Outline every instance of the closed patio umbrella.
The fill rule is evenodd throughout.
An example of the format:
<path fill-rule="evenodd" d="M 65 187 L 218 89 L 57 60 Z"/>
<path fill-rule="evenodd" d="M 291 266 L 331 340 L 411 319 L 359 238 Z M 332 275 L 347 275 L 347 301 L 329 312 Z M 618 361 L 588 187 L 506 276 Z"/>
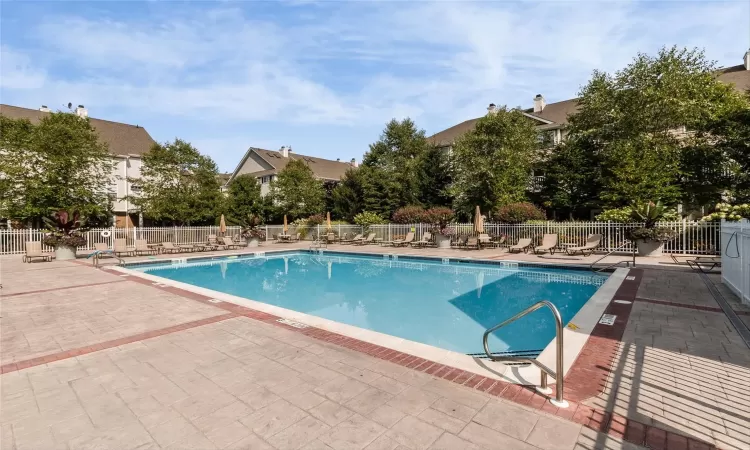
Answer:
<path fill-rule="evenodd" d="M 330 212 L 327 212 L 327 230 L 331 230 L 331 223 Z"/>
<path fill-rule="evenodd" d="M 287 234 L 288 230 L 287 220 L 287 216 L 285 215 L 284 214 L 283 223 L 283 230 L 284 234 Z"/>
<path fill-rule="evenodd" d="M 223 235 L 226 233 L 227 229 L 225 218 L 224 214 L 222 214 L 220 218 L 219 231 L 220 234 Z"/>
<path fill-rule="evenodd" d="M 480 208 L 477 204 L 476 208 L 474 220 L 474 231 L 478 233 L 484 233 L 483 219 L 482 218 Z"/>

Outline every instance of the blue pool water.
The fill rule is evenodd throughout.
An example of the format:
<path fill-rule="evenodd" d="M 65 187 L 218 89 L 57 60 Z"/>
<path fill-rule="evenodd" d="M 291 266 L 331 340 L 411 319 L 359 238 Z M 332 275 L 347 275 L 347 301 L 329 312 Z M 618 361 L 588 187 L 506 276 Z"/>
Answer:
<path fill-rule="evenodd" d="M 482 352 L 482 336 L 484 331 L 538 301 L 545 299 L 554 302 L 566 324 L 606 280 L 607 276 L 580 270 L 516 267 L 460 262 L 444 263 L 440 260 L 387 260 L 379 257 L 298 252 L 257 258 L 253 256 L 176 265 L 138 266 L 132 268 L 154 275 L 254 300 L 458 352 L 470 354 Z M 545 307 L 498 331 L 491 337 L 490 346 L 493 352 L 541 350 L 555 337 L 555 326 L 552 316 Z"/>

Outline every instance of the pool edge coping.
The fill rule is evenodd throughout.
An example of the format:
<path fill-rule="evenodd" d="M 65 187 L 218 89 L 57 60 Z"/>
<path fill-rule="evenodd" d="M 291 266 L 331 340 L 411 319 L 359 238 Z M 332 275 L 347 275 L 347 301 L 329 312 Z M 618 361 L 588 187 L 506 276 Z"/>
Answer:
<path fill-rule="evenodd" d="M 493 379 L 520 385 L 539 385 L 541 377 L 539 369 L 533 366 L 510 366 L 410 340 L 273 305 L 169 279 L 120 266 L 111 266 L 113 270 L 142 278 L 158 284 L 173 286 L 184 290 L 287 319 L 364 342 L 380 346 Z M 617 268 L 584 304 L 563 330 L 564 367 L 563 376 L 567 375 L 580 354 L 604 311 L 613 300 L 629 269 Z M 217 256 L 205 257 L 178 258 L 183 261 L 221 260 L 233 257 L 272 253 L 279 255 L 286 253 L 304 253 L 319 254 L 319 251 L 304 249 L 280 249 L 267 252 L 248 252 Z M 424 256 L 414 257 L 405 254 L 402 259 L 431 260 L 441 261 L 445 259 L 472 262 L 484 261 L 488 265 L 506 266 L 517 261 L 500 261 L 471 258 L 447 258 Z M 556 353 L 556 341 L 554 338 L 543 350 L 537 359 L 548 367 L 555 367 Z M 374 257 L 375 254 L 324 250 L 324 254 L 347 254 Z M 555 264 L 525 263 L 517 267 L 535 267 L 558 268 Z M 152 264 L 165 264 L 172 259 L 164 259 Z M 581 269 L 581 266 L 565 265 L 569 269 Z M 146 266 L 135 261 L 132 265 Z M 568 326 L 575 322 L 575 327 Z"/>

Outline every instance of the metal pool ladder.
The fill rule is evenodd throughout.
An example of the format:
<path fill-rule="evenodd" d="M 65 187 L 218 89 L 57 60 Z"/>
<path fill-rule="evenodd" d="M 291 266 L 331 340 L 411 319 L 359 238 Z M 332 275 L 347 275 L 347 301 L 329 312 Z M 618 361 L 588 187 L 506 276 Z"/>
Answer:
<path fill-rule="evenodd" d="M 547 378 L 548 375 L 556 380 L 556 398 L 549 401 L 557 407 L 565 408 L 569 406 L 568 402 L 563 397 L 564 386 L 563 349 L 563 326 L 561 316 L 557 308 L 550 301 L 544 300 L 538 302 L 499 324 L 486 330 L 483 336 L 483 345 L 485 353 L 490 360 L 501 362 L 524 363 L 530 363 L 535 365 L 540 368 L 541 374 L 541 380 L 540 387 L 536 388 L 540 393 L 549 394 L 553 391 L 548 387 Z M 550 309 L 554 317 L 556 324 L 556 370 L 554 371 L 538 361 L 536 358 L 529 358 L 520 356 L 500 356 L 494 355 L 489 351 L 488 340 L 490 334 L 503 327 L 545 306 Z"/>

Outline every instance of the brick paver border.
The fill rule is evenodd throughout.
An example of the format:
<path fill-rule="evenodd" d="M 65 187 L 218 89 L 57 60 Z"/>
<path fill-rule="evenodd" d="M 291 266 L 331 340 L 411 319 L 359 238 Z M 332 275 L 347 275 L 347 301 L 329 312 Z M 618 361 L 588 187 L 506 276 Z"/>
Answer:
<path fill-rule="evenodd" d="M 523 386 L 489 378 L 412 355 L 314 327 L 297 328 L 279 321 L 280 317 L 228 302 L 213 303 L 209 297 L 172 286 L 160 285 L 139 277 L 127 277 L 122 280 L 140 283 L 225 310 L 225 314 L 54 354 L 0 366 L 0 373 L 7 373 L 76 356 L 222 321 L 241 316 L 271 324 L 329 343 L 350 349 L 449 381 L 578 423 L 588 428 L 640 445 L 645 445 L 654 450 L 715 449 L 713 445 L 669 431 L 634 421 L 620 415 L 584 405 L 581 401 L 598 394 L 603 391 L 612 364 L 627 323 L 643 272 L 639 269 L 631 269 L 604 313 L 618 316 L 612 326 L 597 324 L 566 377 L 568 408 L 558 408 L 550 402 L 550 398 L 537 392 L 533 386 Z M 625 300 L 621 304 L 614 300 Z"/>
<path fill-rule="evenodd" d="M 113 280 L 101 282 L 91 283 L 78 285 L 66 286 L 55 288 L 36 290 L 7 294 L 3 294 L 2 297 L 5 298 L 31 294 L 36 294 L 55 291 L 71 289 L 102 285 L 128 281 L 124 279 L 119 280 Z"/>

